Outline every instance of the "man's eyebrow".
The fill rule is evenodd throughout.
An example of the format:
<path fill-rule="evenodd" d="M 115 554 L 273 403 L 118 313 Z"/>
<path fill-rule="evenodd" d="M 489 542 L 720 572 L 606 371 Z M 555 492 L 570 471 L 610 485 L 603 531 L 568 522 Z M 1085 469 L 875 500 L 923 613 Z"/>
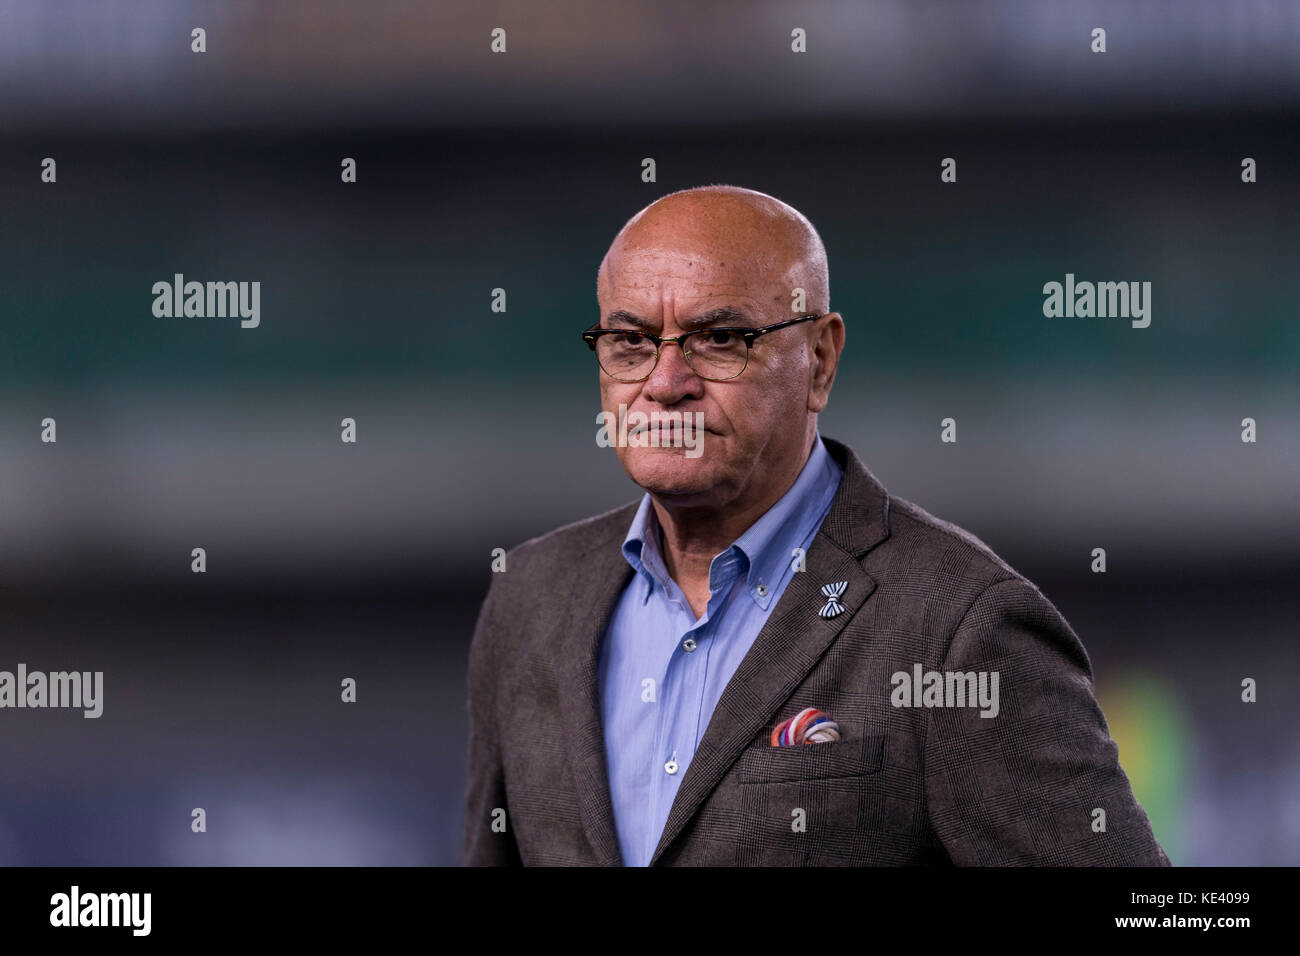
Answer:
<path fill-rule="evenodd" d="M 716 308 L 680 321 L 679 325 L 686 329 L 694 329 L 716 325 L 736 325 L 747 326 L 751 324 L 750 316 L 741 308 L 725 306 Z M 613 310 L 606 317 L 606 321 L 610 326 L 617 324 L 624 327 L 628 326 L 644 329 L 653 329 L 658 324 L 626 310 Z"/>
<path fill-rule="evenodd" d="M 606 317 L 606 322 L 612 327 L 616 322 L 621 326 L 631 326 L 644 329 L 651 329 L 655 324 L 642 317 L 624 310 L 613 310 Z"/>
<path fill-rule="evenodd" d="M 748 326 L 751 322 L 749 314 L 741 308 L 725 306 L 710 310 L 695 316 L 679 321 L 680 327 L 692 329 L 715 325 L 733 325 Z"/>

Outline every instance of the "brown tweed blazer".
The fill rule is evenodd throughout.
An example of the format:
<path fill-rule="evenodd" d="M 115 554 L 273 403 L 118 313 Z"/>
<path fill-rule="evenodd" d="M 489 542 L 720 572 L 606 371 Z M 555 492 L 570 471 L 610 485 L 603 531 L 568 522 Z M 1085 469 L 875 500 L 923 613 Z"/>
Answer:
<path fill-rule="evenodd" d="M 806 557 L 806 570 L 795 575 L 723 694 L 681 784 L 651 865 L 1170 865 L 1131 789 L 1093 691 L 1091 663 L 1077 636 L 1046 596 L 972 535 L 887 492 L 851 450 L 836 441 L 823 440 L 846 474 Z M 469 668 L 470 726 L 465 847 L 466 864 L 619 865 L 598 699 L 597 649 L 617 599 L 633 573 L 619 550 L 636 508 L 635 503 L 523 543 L 507 555 L 506 572 L 494 574 L 471 645 Z M 999 714 L 985 719 L 976 707 L 894 707 L 892 673 L 924 671 L 999 671 Z M 776 724 L 810 705 L 828 712 L 840 725 L 841 741 L 773 749 L 768 737 Z M 821 585 L 847 580 L 840 615 L 823 620 Z M 1104 810 L 1104 832 L 1094 832 L 1095 810 Z"/>

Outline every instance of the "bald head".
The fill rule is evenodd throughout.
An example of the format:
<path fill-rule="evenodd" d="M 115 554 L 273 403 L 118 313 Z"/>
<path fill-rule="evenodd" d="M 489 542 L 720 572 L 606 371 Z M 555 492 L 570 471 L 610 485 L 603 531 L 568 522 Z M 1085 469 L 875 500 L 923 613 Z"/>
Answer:
<path fill-rule="evenodd" d="M 692 188 L 668 194 L 641 210 L 623 226 L 603 259 L 598 275 L 597 297 L 603 301 L 621 278 L 620 271 L 635 270 L 668 251 L 685 256 L 686 269 L 694 269 L 698 260 L 700 271 L 745 285 L 761 306 L 773 308 L 774 322 L 790 314 L 795 289 L 803 289 L 805 308 L 798 311 L 825 313 L 829 311 L 829 282 L 825 247 L 812 224 L 801 212 L 767 194 L 735 186 L 715 185 Z"/>

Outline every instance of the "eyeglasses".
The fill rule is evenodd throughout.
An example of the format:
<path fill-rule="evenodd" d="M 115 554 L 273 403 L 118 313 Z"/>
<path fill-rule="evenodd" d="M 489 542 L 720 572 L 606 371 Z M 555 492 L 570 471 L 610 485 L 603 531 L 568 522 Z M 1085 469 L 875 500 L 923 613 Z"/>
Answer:
<path fill-rule="evenodd" d="M 755 338 L 800 323 L 822 317 L 822 314 L 806 314 L 782 322 L 759 328 L 713 327 L 696 330 L 680 336 L 664 337 L 634 329 L 612 329 L 592 328 L 582 332 L 582 337 L 595 354 L 602 370 L 618 383 L 633 383 L 647 380 L 657 365 L 663 344 L 678 343 L 688 365 L 697 376 L 710 381 L 724 381 L 736 378 L 745 370 Z"/>

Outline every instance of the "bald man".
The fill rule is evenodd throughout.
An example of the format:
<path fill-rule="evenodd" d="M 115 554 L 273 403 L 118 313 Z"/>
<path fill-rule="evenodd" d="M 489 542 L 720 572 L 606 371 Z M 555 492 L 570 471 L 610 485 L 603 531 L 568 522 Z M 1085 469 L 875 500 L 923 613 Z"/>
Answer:
<path fill-rule="evenodd" d="M 888 493 L 850 449 L 818 434 L 818 414 L 827 404 L 846 336 L 843 318 L 830 310 L 827 259 L 819 234 L 801 213 L 771 196 L 737 187 L 709 186 L 669 194 L 637 214 L 619 231 L 598 270 L 599 323 L 582 333 L 597 362 L 602 403 L 601 432 L 644 495 L 639 501 L 526 542 L 507 554 L 506 573 L 494 574 L 470 649 L 466 863 L 477 865 L 951 865 L 1048 864 L 1169 865 L 1129 785 L 1093 693 L 1089 658 L 1076 635 L 1045 596 L 973 536 Z"/>

